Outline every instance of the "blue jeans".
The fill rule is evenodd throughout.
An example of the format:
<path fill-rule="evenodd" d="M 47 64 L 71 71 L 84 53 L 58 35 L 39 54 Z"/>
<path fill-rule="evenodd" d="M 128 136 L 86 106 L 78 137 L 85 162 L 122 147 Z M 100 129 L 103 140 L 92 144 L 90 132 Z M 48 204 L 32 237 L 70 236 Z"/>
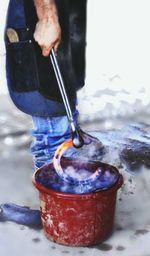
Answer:
<path fill-rule="evenodd" d="M 34 163 L 36 168 L 39 168 L 45 164 L 51 162 L 57 147 L 67 139 L 69 139 L 72 137 L 70 124 L 69 123 L 67 116 L 51 117 L 43 117 L 33 116 L 33 126 L 32 134 L 35 138 L 31 145 L 31 150 L 33 157 Z M 72 148 L 71 148 L 67 151 L 65 156 L 69 157 L 70 156 L 77 151 L 76 150 L 73 146 Z M 75 110 L 73 114 L 76 124 L 79 128 L 78 119 L 78 115 L 79 115 L 77 110 Z"/>

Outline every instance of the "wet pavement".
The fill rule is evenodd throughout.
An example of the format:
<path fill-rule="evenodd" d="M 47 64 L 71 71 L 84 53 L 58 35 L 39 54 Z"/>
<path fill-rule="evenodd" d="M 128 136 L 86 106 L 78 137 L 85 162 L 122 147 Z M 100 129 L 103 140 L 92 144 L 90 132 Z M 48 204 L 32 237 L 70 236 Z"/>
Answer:
<path fill-rule="evenodd" d="M 123 186 L 118 193 L 114 231 L 113 235 L 101 245 L 83 248 L 70 247 L 62 246 L 47 240 L 42 230 L 30 228 L 24 225 L 20 225 L 10 222 L 0 222 L 0 254 L 3 256 L 13 255 L 11 256 L 29 255 L 43 256 L 50 254 L 54 256 L 61 255 L 85 255 L 87 256 L 108 255 L 139 256 L 150 256 L 149 250 L 150 236 L 150 217 L 149 213 L 150 209 L 150 172 L 149 167 L 150 151 L 149 132 L 150 126 L 147 116 L 142 115 L 129 118 L 124 120 L 118 119 L 104 121 L 86 122 L 81 126 L 84 129 L 92 131 L 92 134 L 100 138 L 106 146 L 106 153 L 102 159 L 105 162 L 115 164 L 123 175 L 125 181 Z M 31 121 L 29 116 L 24 115 L 15 109 L 7 96 L 1 96 L 0 121 L 1 128 L 0 141 L 0 167 L 1 171 L 0 188 L 0 204 L 10 202 L 24 206 L 28 206 L 34 209 L 39 209 L 38 193 L 33 186 L 31 180 L 34 169 L 29 149 L 31 139 L 29 129 L 31 126 Z"/>

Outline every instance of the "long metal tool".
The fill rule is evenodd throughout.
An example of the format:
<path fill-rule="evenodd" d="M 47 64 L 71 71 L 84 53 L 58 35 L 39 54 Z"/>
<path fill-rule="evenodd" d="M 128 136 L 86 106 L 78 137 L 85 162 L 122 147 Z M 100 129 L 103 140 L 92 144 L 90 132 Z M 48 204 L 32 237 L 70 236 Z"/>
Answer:
<path fill-rule="evenodd" d="M 50 55 L 50 57 L 54 70 L 58 84 L 60 91 L 65 107 L 67 114 L 68 119 L 70 123 L 72 131 L 72 138 L 74 147 L 78 148 L 82 147 L 84 143 L 82 138 L 79 133 L 74 120 L 70 105 L 67 94 L 65 88 L 64 83 L 60 69 L 58 63 L 55 53 L 54 49 L 52 48 Z"/>

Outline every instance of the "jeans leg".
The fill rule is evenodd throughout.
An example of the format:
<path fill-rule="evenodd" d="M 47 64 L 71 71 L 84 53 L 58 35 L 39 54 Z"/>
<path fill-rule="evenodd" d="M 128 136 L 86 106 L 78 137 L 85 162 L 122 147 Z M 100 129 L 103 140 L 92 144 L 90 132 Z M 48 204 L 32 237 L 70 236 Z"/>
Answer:
<path fill-rule="evenodd" d="M 36 168 L 39 168 L 45 164 L 51 162 L 55 152 L 59 145 L 65 141 L 66 140 L 71 138 L 72 137 L 70 125 L 68 121 L 68 120 L 67 116 L 51 117 L 41 117 L 33 116 L 33 127 L 32 134 L 35 138 L 31 145 L 31 151 Z M 73 147 L 67 151 L 65 155 L 69 157 L 70 156 L 74 153 L 75 153 L 76 149 Z M 76 109 L 73 114 L 78 127 L 79 127 L 78 120 L 78 112 Z"/>

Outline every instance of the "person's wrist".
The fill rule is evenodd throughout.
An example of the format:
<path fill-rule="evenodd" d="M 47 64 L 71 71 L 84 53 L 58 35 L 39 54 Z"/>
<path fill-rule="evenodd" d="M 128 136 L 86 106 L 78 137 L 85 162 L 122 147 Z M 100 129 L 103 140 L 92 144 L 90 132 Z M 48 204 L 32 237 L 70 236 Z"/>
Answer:
<path fill-rule="evenodd" d="M 50 14 L 43 17 L 39 18 L 39 22 L 40 21 L 44 23 L 50 24 L 54 23 L 58 23 L 59 24 L 58 16 L 55 14 L 51 14 L 53 13 Z"/>
<path fill-rule="evenodd" d="M 40 15 L 39 19 L 46 21 L 58 21 L 58 15 L 57 10 L 55 5 L 51 5 L 50 7 L 43 10 L 42 15 Z"/>

